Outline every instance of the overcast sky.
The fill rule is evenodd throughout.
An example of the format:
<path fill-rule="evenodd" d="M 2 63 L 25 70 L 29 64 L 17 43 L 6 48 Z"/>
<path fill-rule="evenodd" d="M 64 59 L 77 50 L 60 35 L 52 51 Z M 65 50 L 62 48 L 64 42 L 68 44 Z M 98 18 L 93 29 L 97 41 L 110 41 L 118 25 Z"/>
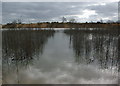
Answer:
<path fill-rule="evenodd" d="M 2 4 L 0 0 L 0 25 L 2 22 Z"/>
<path fill-rule="evenodd" d="M 92 0 L 93 2 L 88 1 L 84 2 L 83 1 L 79 2 L 28 2 L 28 0 L 23 0 L 27 2 L 6 2 L 9 0 L 4 0 L 6 1 L 2 2 L 2 15 L 3 13 L 2 19 L 3 19 L 2 23 L 7 23 L 20 18 L 22 21 L 23 22 L 33 22 L 50 21 L 61 21 L 61 19 L 63 16 L 67 18 L 68 19 L 74 18 L 79 22 L 83 22 L 98 21 L 102 19 L 104 21 L 110 20 L 117 21 L 118 17 L 118 1 L 116 0 L 107 0 L 110 2 L 108 2 L 105 0 L 104 2 L 100 2 Z M 16 0 L 12 0 L 10 1 L 14 1 Z M 32 1 L 34 0 L 30 0 Z"/>

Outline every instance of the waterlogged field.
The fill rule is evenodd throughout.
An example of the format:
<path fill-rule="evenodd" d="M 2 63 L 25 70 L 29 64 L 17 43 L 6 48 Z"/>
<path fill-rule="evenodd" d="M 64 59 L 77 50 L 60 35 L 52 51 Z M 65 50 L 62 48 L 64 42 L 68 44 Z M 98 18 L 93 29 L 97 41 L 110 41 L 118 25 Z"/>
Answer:
<path fill-rule="evenodd" d="M 2 63 L 2 77 L 3 75 L 2 83 L 5 84 L 118 84 L 119 59 L 118 55 L 119 51 L 119 30 L 115 29 L 97 29 L 93 28 L 87 29 L 65 29 L 63 28 L 62 30 L 54 29 L 49 29 L 43 30 L 37 29 L 31 30 L 26 29 L 22 30 L 16 29 L 7 30 L 7 29 L 2 31 Z"/>

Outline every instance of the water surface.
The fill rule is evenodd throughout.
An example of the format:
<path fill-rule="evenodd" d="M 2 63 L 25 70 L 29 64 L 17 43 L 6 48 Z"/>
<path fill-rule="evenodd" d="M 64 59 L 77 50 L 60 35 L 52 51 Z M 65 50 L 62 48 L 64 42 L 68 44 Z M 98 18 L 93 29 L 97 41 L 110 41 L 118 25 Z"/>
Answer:
<path fill-rule="evenodd" d="M 119 34 L 118 30 L 106 29 L 100 30 L 102 29 L 94 29 L 92 28 L 88 30 L 82 29 L 78 30 L 74 29 L 66 30 L 38 30 L 3 30 L 2 37 L 2 42 L 3 46 L 2 50 L 3 56 L 2 63 L 3 61 L 3 81 L 2 79 L 3 84 L 64 84 L 117 84 L 118 82 L 118 72 L 119 68 L 118 47 Z"/>

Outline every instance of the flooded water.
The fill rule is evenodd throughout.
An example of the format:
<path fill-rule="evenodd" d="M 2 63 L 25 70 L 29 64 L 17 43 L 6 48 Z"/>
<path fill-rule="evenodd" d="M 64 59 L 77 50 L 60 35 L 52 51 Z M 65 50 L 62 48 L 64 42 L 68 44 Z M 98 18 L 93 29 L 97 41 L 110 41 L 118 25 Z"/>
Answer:
<path fill-rule="evenodd" d="M 118 84 L 119 59 L 118 55 L 119 49 L 118 50 L 119 44 L 118 46 L 119 38 L 119 31 L 115 29 L 114 30 L 110 29 L 94 29 L 92 28 L 88 30 L 82 29 L 78 30 L 74 29 L 58 30 L 17 30 L 3 30 L 2 33 L 2 65 L 2 77 L 3 75 L 2 83 L 5 84 Z"/>

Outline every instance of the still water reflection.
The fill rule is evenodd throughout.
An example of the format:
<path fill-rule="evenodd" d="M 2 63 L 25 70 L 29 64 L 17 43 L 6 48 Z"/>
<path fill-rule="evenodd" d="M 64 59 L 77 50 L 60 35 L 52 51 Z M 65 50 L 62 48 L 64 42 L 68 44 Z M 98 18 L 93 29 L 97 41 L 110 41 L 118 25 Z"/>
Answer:
<path fill-rule="evenodd" d="M 2 79 L 3 84 L 40 84 L 45 83 L 60 84 L 64 83 L 73 84 L 95 84 L 93 83 L 102 84 L 114 84 L 118 83 L 118 72 L 119 68 L 118 61 L 118 48 L 119 32 L 116 30 L 90 30 L 92 29 L 86 30 L 75 30 L 69 29 L 71 30 L 60 30 L 56 31 L 52 30 L 3 30 L 2 37 L 2 42 L 3 46 L 2 50 L 3 56 L 2 63 L 3 61 L 3 81 Z"/>

